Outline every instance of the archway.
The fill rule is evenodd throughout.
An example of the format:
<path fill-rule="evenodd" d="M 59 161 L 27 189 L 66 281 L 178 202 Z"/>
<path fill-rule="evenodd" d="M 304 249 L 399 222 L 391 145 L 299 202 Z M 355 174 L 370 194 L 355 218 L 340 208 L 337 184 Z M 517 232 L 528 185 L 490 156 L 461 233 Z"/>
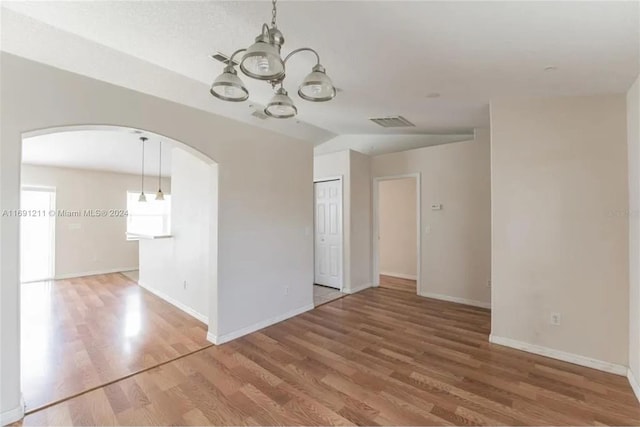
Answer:
<path fill-rule="evenodd" d="M 125 244 L 139 244 L 140 278 L 133 283 L 121 275 L 110 275 L 108 271 L 93 271 L 86 267 L 77 268 L 81 275 L 66 272 L 55 275 L 63 280 L 30 285 L 29 292 L 21 284 L 21 306 L 23 322 L 28 321 L 24 312 L 32 313 L 36 325 L 25 330 L 26 324 L 22 326 L 22 371 L 31 373 L 22 384 L 27 413 L 130 375 L 159 365 L 210 345 L 207 341 L 207 326 L 215 326 L 217 308 L 211 303 L 217 301 L 217 256 L 218 164 L 209 157 L 185 144 L 157 133 L 128 127 L 95 125 L 56 127 L 22 134 L 23 148 L 37 140 L 43 143 L 76 138 L 95 145 L 90 149 L 100 158 L 98 163 L 108 168 L 111 151 L 101 152 L 91 137 L 98 139 L 98 144 L 114 141 L 129 141 L 133 149 L 127 148 L 127 155 L 134 153 L 138 164 L 141 145 L 164 143 L 165 161 L 171 152 L 171 191 L 165 191 L 167 199 L 171 199 L 171 216 L 172 230 L 163 236 L 138 236 Z M 56 206 L 55 217 L 76 212 L 79 216 L 57 226 L 59 236 L 68 230 L 77 235 L 89 228 L 90 221 L 94 222 L 93 230 L 107 227 L 95 224 L 100 218 L 89 218 L 89 222 L 83 223 L 80 218 L 94 213 L 97 206 L 81 206 L 88 200 L 76 196 L 97 194 L 103 203 L 110 192 L 96 186 L 88 173 L 78 172 L 72 189 L 66 188 L 66 193 L 74 195 L 74 203 Z M 135 186 L 113 190 L 124 200 L 128 190 L 140 190 L 138 177 L 133 175 Z M 155 193 L 155 175 L 143 188 L 151 198 Z M 51 309 L 57 304 L 66 307 L 64 315 Z M 115 159 L 125 164 L 122 153 L 115 153 Z M 205 324 L 200 328 L 196 319 L 188 320 L 189 314 Z M 52 326 L 54 334 L 47 335 L 47 323 Z M 81 307 L 71 312 L 67 309 L 71 304 Z M 69 181 L 59 180 L 58 187 L 68 185 Z M 47 390 L 47 394 L 37 395 L 37 389 Z M 178 328 L 171 325 L 172 319 L 177 319 Z M 148 138 L 147 142 L 141 143 L 140 136 Z M 75 297 L 75 301 L 64 301 L 70 297 Z M 96 135 L 109 136 L 100 140 Z M 123 232 L 119 240 L 126 241 Z M 46 369 L 35 370 L 36 365 Z M 31 180 L 30 185 L 40 184 Z M 64 148 L 74 150 L 73 145 Z"/>

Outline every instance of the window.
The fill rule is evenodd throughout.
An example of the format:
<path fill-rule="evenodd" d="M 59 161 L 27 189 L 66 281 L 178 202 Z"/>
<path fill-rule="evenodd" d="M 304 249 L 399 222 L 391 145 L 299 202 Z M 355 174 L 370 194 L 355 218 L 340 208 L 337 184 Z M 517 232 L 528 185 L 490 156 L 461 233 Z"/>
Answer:
<path fill-rule="evenodd" d="M 164 194 L 164 201 L 156 201 L 153 195 L 149 195 L 146 202 L 138 202 L 139 193 L 135 192 L 127 192 L 127 208 L 128 212 L 127 221 L 127 233 L 154 236 L 170 234 L 171 204 L 171 196 Z"/>

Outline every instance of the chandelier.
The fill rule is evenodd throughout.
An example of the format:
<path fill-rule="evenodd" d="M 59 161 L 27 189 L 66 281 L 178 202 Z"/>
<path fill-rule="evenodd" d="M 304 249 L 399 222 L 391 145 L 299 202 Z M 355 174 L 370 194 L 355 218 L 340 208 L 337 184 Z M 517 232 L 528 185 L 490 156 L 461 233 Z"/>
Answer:
<path fill-rule="evenodd" d="M 255 39 L 255 43 L 248 48 L 235 51 L 228 60 L 222 74 L 217 77 L 211 86 L 210 93 L 217 98 L 225 101 L 240 102 L 247 100 L 249 96 L 249 92 L 235 70 L 234 59 L 238 54 L 243 53 L 239 66 L 242 73 L 248 77 L 270 83 L 275 93 L 265 108 L 264 113 L 270 117 L 279 118 L 287 118 L 294 117 L 297 113 L 297 108 L 285 89 L 283 84 L 286 74 L 286 63 L 294 55 L 301 52 L 312 52 L 316 58 L 316 64 L 311 71 L 303 80 L 298 89 L 298 95 L 305 100 L 315 102 L 329 101 L 335 97 L 336 90 L 322 65 L 318 54 L 315 50 L 305 47 L 293 50 L 283 60 L 281 56 L 281 48 L 284 43 L 284 36 L 277 27 L 276 22 L 277 11 L 276 0 L 272 0 L 272 19 L 270 28 L 266 23 L 262 25 L 261 33 Z"/>

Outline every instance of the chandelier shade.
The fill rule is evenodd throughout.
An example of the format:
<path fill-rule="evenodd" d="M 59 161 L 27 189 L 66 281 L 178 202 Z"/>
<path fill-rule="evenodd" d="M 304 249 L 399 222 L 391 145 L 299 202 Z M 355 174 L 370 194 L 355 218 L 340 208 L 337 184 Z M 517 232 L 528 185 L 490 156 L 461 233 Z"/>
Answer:
<path fill-rule="evenodd" d="M 316 102 L 323 102 L 328 101 L 334 98 L 336 94 L 336 90 L 331 80 L 327 75 L 325 69 L 319 64 L 313 68 L 311 73 L 307 75 L 299 87 L 298 94 L 300 97 L 306 100 Z"/>
<path fill-rule="evenodd" d="M 266 36 L 259 36 L 254 44 L 247 49 L 241 61 L 240 66 L 243 73 L 250 77 L 255 79 L 268 81 L 280 79 L 284 77 L 285 69 L 284 62 L 280 55 L 280 47 L 275 44 L 269 43 L 269 38 Z"/>
<path fill-rule="evenodd" d="M 211 87 L 210 92 L 213 96 L 226 101 L 239 102 L 247 100 L 249 96 L 249 93 L 241 79 L 239 78 L 235 69 L 229 64 L 224 70 L 222 74 L 217 77 Z"/>
<path fill-rule="evenodd" d="M 297 113 L 297 109 L 294 104 L 292 99 L 288 95 L 285 89 L 281 87 L 270 100 L 264 111 L 268 116 L 281 119 L 294 117 Z"/>

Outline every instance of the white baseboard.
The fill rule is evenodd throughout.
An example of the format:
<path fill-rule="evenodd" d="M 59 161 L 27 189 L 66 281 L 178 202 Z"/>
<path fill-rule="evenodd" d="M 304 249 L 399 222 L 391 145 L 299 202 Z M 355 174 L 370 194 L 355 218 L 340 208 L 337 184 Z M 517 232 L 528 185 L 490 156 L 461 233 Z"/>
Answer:
<path fill-rule="evenodd" d="M 446 295 L 427 292 L 428 293 L 419 293 L 420 296 L 451 302 L 467 305 L 484 308 L 491 309 L 491 302 L 485 302 L 463 298 L 455 297 Z"/>
<path fill-rule="evenodd" d="M 281 315 L 255 323 L 255 324 L 242 328 L 236 331 L 217 336 L 211 333 L 207 333 L 207 340 L 212 343 L 218 345 L 225 343 L 272 325 L 301 314 L 314 308 L 314 304 L 310 304 L 290 311 Z"/>
<path fill-rule="evenodd" d="M 348 288 L 344 288 L 342 292 L 348 294 L 353 294 L 361 291 L 365 289 L 373 287 L 371 283 L 366 283 L 354 287 Z"/>
<path fill-rule="evenodd" d="M 388 272 L 379 272 L 379 275 L 381 275 L 399 278 L 404 279 L 413 280 L 417 280 L 417 276 L 415 275 L 411 275 L 402 273 Z"/>
<path fill-rule="evenodd" d="M 627 377 L 631 386 L 632 389 L 637 399 L 640 401 L 640 385 L 634 374 L 630 368 L 627 371 Z"/>
<path fill-rule="evenodd" d="M 496 344 L 559 360 L 594 369 L 623 376 L 627 375 L 628 368 L 625 366 L 599 360 L 579 355 L 519 341 L 508 338 L 496 336 L 492 334 L 489 339 L 490 342 Z"/>
<path fill-rule="evenodd" d="M 25 409 L 25 404 L 23 396 L 21 394 L 20 398 L 19 405 L 12 409 L 7 411 L 2 412 L 0 415 L 0 425 L 5 426 L 20 420 L 24 417 Z"/>
<path fill-rule="evenodd" d="M 208 317 L 196 311 L 191 308 L 158 290 L 154 289 L 142 282 L 138 280 L 138 285 L 162 299 L 178 308 L 193 317 L 208 325 Z"/>
<path fill-rule="evenodd" d="M 123 272 L 134 270 L 138 270 L 138 266 L 133 267 L 126 267 L 116 268 L 101 270 L 90 271 L 75 273 L 69 273 L 65 274 L 55 275 L 54 280 L 68 279 L 82 277 L 86 276 L 90 276 Z"/>

